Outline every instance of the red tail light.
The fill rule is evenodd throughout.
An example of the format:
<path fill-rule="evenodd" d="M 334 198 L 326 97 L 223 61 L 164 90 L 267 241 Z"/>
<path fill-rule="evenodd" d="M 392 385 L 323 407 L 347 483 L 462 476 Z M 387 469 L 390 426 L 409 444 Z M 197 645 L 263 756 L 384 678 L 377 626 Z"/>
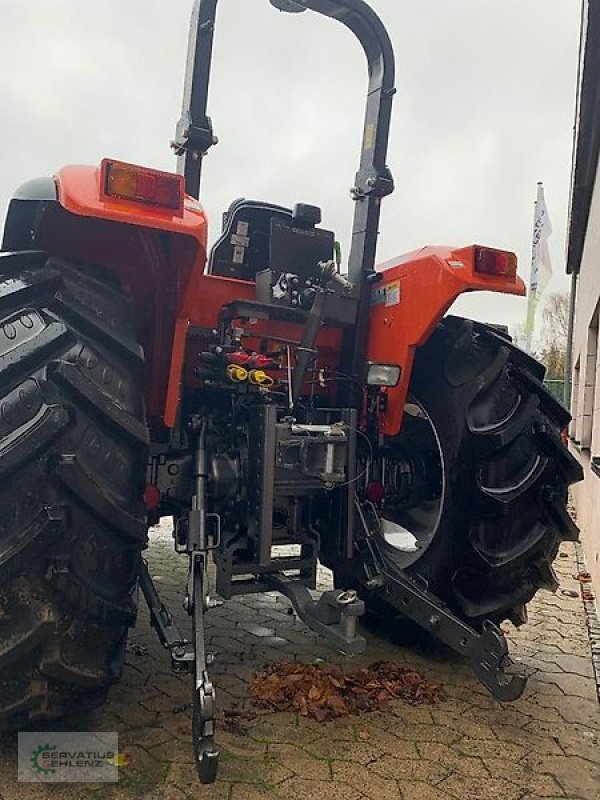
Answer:
<path fill-rule="evenodd" d="M 484 247 L 475 247 L 474 256 L 474 270 L 476 273 L 503 277 L 515 278 L 517 271 L 517 257 L 513 252 Z"/>
<path fill-rule="evenodd" d="M 150 484 L 146 484 L 144 492 L 144 500 L 145 506 L 147 510 L 152 510 L 156 508 L 160 505 L 161 499 L 161 495 L 159 489 L 154 485 Z"/>
<path fill-rule="evenodd" d="M 385 489 L 382 483 L 378 481 L 373 481 L 366 487 L 366 493 L 367 497 L 371 502 L 376 504 L 380 503 L 383 498 L 385 494 Z"/>
<path fill-rule="evenodd" d="M 108 197 L 129 200 L 168 209 L 179 216 L 183 215 L 184 183 L 183 176 L 175 174 L 163 172 L 112 160 L 104 159 L 101 165 L 101 191 L 104 198 Z"/>

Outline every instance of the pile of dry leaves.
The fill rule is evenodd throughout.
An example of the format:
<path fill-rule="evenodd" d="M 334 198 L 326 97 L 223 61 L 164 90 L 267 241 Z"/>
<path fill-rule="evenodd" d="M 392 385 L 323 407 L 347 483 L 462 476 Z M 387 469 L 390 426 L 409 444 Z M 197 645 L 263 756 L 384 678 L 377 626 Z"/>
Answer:
<path fill-rule="evenodd" d="M 444 699 L 443 690 L 438 685 L 428 682 L 416 671 L 391 662 L 375 662 L 366 668 L 345 673 L 337 666 L 291 662 L 274 662 L 267 665 L 263 671 L 255 674 L 250 683 L 250 693 L 258 707 L 284 711 L 296 711 L 305 716 L 310 716 L 320 722 L 344 715 L 375 710 L 385 710 L 391 700 L 401 699 L 413 705 L 425 703 L 432 704 Z"/>

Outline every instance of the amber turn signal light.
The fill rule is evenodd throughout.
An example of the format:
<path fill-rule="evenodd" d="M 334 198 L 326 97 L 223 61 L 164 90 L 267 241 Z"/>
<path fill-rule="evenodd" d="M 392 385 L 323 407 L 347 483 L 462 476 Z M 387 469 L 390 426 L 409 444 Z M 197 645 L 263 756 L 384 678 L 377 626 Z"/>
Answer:
<path fill-rule="evenodd" d="M 103 197 L 117 198 L 168 209 L 179 216 L 183 215 L 184 183 L 183 176 L 172 173 L 168 173 L 108 159 L 103 159 L 101 166 L 101 188 Z"/>
<path fill-rule="evenodd" d="M 476 273 L 502 277 L 515 278 L 517 271 L 517 256 L 513 252 L 484 247 L 474 247 L 474 270 Z"/>

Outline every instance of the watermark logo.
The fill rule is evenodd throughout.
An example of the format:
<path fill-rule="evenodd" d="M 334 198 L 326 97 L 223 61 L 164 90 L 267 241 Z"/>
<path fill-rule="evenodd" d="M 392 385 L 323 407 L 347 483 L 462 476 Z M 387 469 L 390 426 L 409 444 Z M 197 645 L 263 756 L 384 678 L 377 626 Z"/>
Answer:
<path fill-rule="evenodd" d="M 119 768 L 127 766 L 128 760 L 126 754 L 120 754 L 118 750 L 118 734 L 113 732 L 49 732 L 37 733 L 25 732 L 18 735 L 18 780 L 24 782 L 60 783 L 65 782 L 117 782 L 119 777 Z"/>
<path fill-rule="evenodd" d="M 53 752 L 56 752 L 56 745 L 44 744 L 46 745 L 40 745 L 33 750 L 31 757 L 31 762 L 33 769 L 37 771 L 39 775 L 50 775 L 55 773 L 56 769 L 51 766 Z"/>

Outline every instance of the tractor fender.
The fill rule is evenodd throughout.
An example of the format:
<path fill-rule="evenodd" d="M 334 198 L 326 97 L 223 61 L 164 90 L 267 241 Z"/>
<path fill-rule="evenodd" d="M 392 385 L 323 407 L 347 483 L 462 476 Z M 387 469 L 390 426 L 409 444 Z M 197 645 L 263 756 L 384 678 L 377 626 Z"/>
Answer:
<path fill-rule="evenodd" d="M 42 219 L 49 205 L 56 205 L 58 196 L 55 181 L 50 177 L 42 177 L 27 181 L 16 190 L 9 204 L 4 229 L 2 244 L 2 251 L 13 251 L 34 249 L 38 246 L 37 237 Z"/>
<path fill-rule="evenodd" d="M 190 236 L 205 248 L 206 244 L 206 215 L 199 201 L 189 196 L 185 196 L 183 213 L 179 214 L 173 210 L 118 198 L 109 197 L 101 191 L 101 166 L 68 165 L 59 170 L 55 176 L 58 199 L 62 207 L 71 213 L 80 216 L 89 217 L 161 231 Z"/>
<path fill-rule="evenodd" d="M 201 203 L 186 195 L 182 212 L 110 197 L 101 192 L 101 168 L 96 166 L 71 165 L 61 169 L 51 178 L 36 179 L 27 183 L 16 192 L 10 204 L 4 232 L 2 249 L 6 251 L 41 250 L 76 263 L 91 263 L 104 267 L 113 273 L 133 301 L 139 340 L 146 354 L 146 406 L 150 426 L 164 426 L 165 403 L 178 317 L 185 314 L 185 300 L 191 288 L 197 285 L 204 271 L 207 245 L 207 219 Z"/>
<path fill-rule="evenodd" d="M 523 296 L 526 292 L 525 285 L 520 276 L 482 274 L 475 271 L 475 255 L 478 245 L 460 248 L 442 247 L 426 247 L 386 262 L 376 268 L 380 276 L 372 290 L 367 355 L 370 363 L 397 364 L 402 369 L 397 386 L 382 389 L 386 397 L 381 406 L 380 426 L 383 433 L 393 436 L 400 431 L 416 348 L 425 344 L 446 312 L 459 295 L 468 291 L 490 291 Z"/>

